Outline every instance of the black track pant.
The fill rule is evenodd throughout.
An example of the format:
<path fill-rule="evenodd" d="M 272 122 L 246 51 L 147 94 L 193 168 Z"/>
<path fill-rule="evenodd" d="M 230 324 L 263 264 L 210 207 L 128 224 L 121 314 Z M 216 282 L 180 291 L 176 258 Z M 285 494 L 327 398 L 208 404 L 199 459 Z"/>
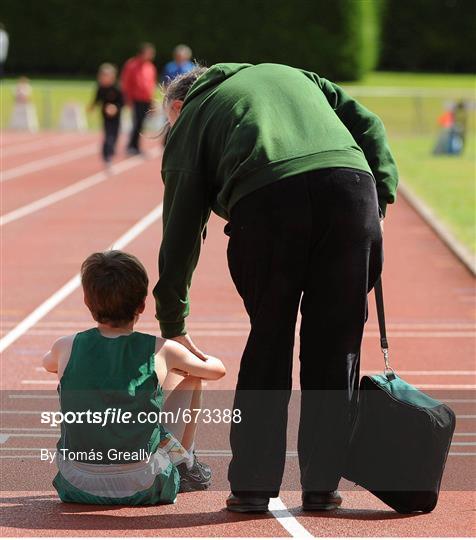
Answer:
<path fill-rule="evenodd" d="M 114 118 L 104 117 L 103 122 L 104 136 L 102 148 L 102 156 L 105 162 L 109 162 L 115 153 L 115 149 L 119 133 L 120 125 L 120 116 L 116 115 Z"/>
<path fill-rule="evenodd" d="M 132 129 L 128 145 L 128 149 L 133 150 L 139 151 L 139 141 L 140 135 L 147 113 L 151 106 L 150 102 L 138 101 L 134 101 L 133 104 L 132 117 L 133 115 Z"/>
<path fill-rule="evenodd" d="M 241 362 L 234 407 L 242 410 L 242 423 L 232 423 L 231 432 L 232 459 L 229 469 L 229 479 L 233 493 L 278 496 L 285 463 L 287 410 L 292 382 L 292 361 L 296 322 L 299 306 L 301 310 L 300 353 L 301 412 L 298 447 L 302 489 L 307 491 L 334 490 L 342 474 L 359 381 L 359 357 L 363 330 L 367 314 L 367 294 L 380 274 L 382 267 L 382 243 L 375 181 L 369 174 L 351 169 L 333 168 L 305 173 L 273 183 L 243 198 L 233 207 L 229 226 L 228 262 L 231 274 L 251 321 L 251 330 Z"/>

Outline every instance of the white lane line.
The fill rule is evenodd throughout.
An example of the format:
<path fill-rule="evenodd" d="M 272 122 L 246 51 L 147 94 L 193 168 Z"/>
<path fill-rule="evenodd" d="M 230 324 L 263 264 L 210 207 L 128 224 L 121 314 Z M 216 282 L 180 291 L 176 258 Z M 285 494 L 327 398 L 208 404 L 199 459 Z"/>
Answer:
<path fill-rule="evenodd" d="M 130 169 L 144 163 L 144 158 L 140 157 L 132 157 L 121 162 L 114 166 L 109 174 L 102 171 L 94 174 L 26 205 L 0 216 L 0 226 L 5 225 L 72 196 Z M 148 154 L 154 158 L 159 156 L 160 152 L 158 150 L 154 150 Z"/>
<path fill-rule="evenodd" d="M 40 432 L 58 433 L 61 431 L 58 429 L 52 428 L 50 427 L 40 428 L 26 427 L 28 428 L 10 427 L 3 427 L 2 426 L 1 431 L 5 431 L 9 432 L 12 431 L 35 432 L 33 431 Z"/>
<path fill-rule="evenodd" d="M 386 328 L 397 329 L 415 330 L 419 328 L 423 330 L 476 330 L 475 323 L 459 323 L 455 324 L 439 323 L 429 323 L 422 324 L 418 323 L 412 324 L 389 323 Z M 190 328 L 197 329 L 201 328 L 210 329 L 233 329 L 238 330 L 242 329 L 246 330 L 250 330 L 250 324 L 246 321 L 219 321 L 209 320 L 195 321 L 191 320 L 189 323 Z M 67 327 L 76 327 L 80 324 L 85 325 L 91 324 L 89 319 L 81 319 L 76 321 L 64 320 L 40 322 L 37 326 L 46 328 Z M 140 321 L 137 328 L 156 328 L 156 322 Z M 366 330 L 378 330 L 378 325 L 370 323 L 366 325 Z M 4 326 L 11 326 L 16 323 L 13 321 L 4 321 Z"/>
<path fill-rule="evenodd" d="M 314 536 L 292 515 L 284 504 L 280 497 L 270 499 L 269 506 L 269 510 L 285 530 L 294 538 L 314 538 Z"/>
<path fill-rule="evenodd" d="M 73 138 L 66 138 L 66 141 L 64 135 L 58 135 L 57 137 L 53 137 L 45 139 L 43 138 L 39 140 L 33 141 L 20 145 L 13 146 L 1 151 L 4 157 L 24 154 L 25 153 L 38 150 L 45 148 L 49 148 L 57 146 L 66 145 L 69 143 L 73 142 Z"/>
<path fill-rule="evenodd" d="M 197 456 L 210 458 L 221 457 L 231 457 L 231 451 L 210 451 L 196 450 Z M 29 451 L 33 452 L 38 451 L 44 448 L 44 446 L 39 447 L 6 447 L 0 448 L 0 451 Z M 60 431 L 45 437 L 44 434 L 10 434 L 11 437 L 25 437 L 46 438 L 56 438 L 60 435 Z M 472 456 L 476 455 L 476 452 L 450 452 L 449 455 L 455 455 Z M 297 457 L 297 452 L 286 452 L 286 457 Z M 1 434 L 0 438 L 4 436 L 9 437 L 9 434 Z M 54 450 L 56 448 L 47 448 L 50 450 Z"/>
<path fill-rule="evenodd" d="M 398 370 L 397 368 L 396 372 L 397 374 L 406 375 L 413 375 L 436 376 L 476 376 L 476 371 L 472 370 Z M 375 372 L 375 371 L 366 370 L 361 372 L 363 374 L 371 374 Z"/>
<path fill-rule="evenodd" d="M 476 442 L 455 442 L 450 445 L 452 446 L 476 446 Z"/>
<path fill-rule="evenodd" d="M 414 333 L 404 336 L 391 332 L 386 332 L 390 338 L 397 338 L 420 339 L 424 337 L 433 338 L 453 338 L 472 339 L 476 337 L 476 333 L 463 332 L 459 333 L 445 333 L 445 335 L 441 335 L 441 333 L 435 334 L 426 333 L 425 335 L 421 333 Z M 247 337 L 249 333 L 249 330 L 212 330 L 214 329 L 206 330 L 202 328 L 198 330 L 194 330 L 193 325 L 189 325 L 189 330 L 193 332 L 196 335 L 202 336 L 223 337 Z M 46 329 L 32 330 L 29 335 L 48 336 L 52 336 L 63 335 L 62 332 L 66 327 L 58 327 L 54 329 Z M 372 335 L 364 335 L 365 338 L 371 338 L 373 339 L 379 336 L 377 332 Z M 138 325 L 138 330 L 144 330 L 144 326 L 140 324 L 140 328 Z M 157 329 L 157 325 L 152 326 L 152 325 L 147 328 Z M 78 329 L 78 324 L 73 326 Z M 296 338 L 298 338 L 299 334 L 296 334 Z"/>
<path fill-rule="evenodd" d="M 395 332 L 389 331 L 387 334 L 389 338 L 400 338 L 413 339 L 434 338 L 453 339 L 457 338 L 466 339 L 472 339 L 476 338 L 476 332 Z M 214 337 L 248 337 L 249 333 L 249 330 L 211 330 L 202 330 L 204 329 L 193 330 L 193 326 L 191 324 L 190 328 L 195 335 L 205 337 L 203 336 Z M 36 330 L 31 333 L 31 335 L 61 335 L 60 330 Z M 366 332 L 363 337 L 373 339 L 379 337 L 379 332 Z M 300 334 L 296 333 L 296 337 L 298 338 Z"/>
<path fill-rule="evenodd" d="M 51 393 L 51 394 L 42 395 L 34 394 L 12 394 L 8 395 L 9 400 L 10 399 L 51 399 L 58 400 L 58 396 L 55 392 L 55 394 Z"/>
<path fill-rule="evenodd" d="M 43 134 L 39 133 L 34 134 L 30 134 L 30 136 L 16 137 L 5 140 L 10 135 L 3 130 L 0 133 L 0 152 L 5 149 L 14 146 L 22 145 L 29 142 L 41 140 L 43 138 Z"/>
<path fill-rule="evenodd" d="M 472 385 L 473 384 L 427 384 L 411 383 L 416 387 L 420 389 L 447 390 L 467 390 L 476 389 L 476 384 Z M 30 379 L 28 380 L 22 380 L 22 384 L 29 385 L 33 385 L 37 384 L 42 385 L 52 385 L 57 384 L 57 380 L 41 379 Z M 0 353 L 2 350 L 0 344 Z M 396 373 L 398 374 L 398 370 Z"/>
<path fill-rule="evenodd" d="M 87 156 L 97 152 L 97 144 L 90 144 L 90 145 L 69 151 L 60 153 L 53 156 L 33 161 L 1 172 L 0 177 L 0 182 L 4 182 L 33 172 L 36 172 Z"/>
<path fill-rule="evenodd" d="M 404 375 L 408 375 L 443 376 L 476 376 L 476 371 L 462 370 L 429 370 L 425 371 L 417 370 L 396 370 L 397 374 Z M 365 370 L 361 371 L 361 374 L 373 374 L 379 371 L 377 370 Z M 36 366 L 34 371 L 40 372 L 44 372 L 44 368 L 40 366 Z"/>
<path fill-rule="evenodd" d="M 476 385 L 468 384 L 422 384 L 414 383 L 414 387 L 415 386 L 420 389 L 445 390 L 476 390 Z M 398 370 L 396 373 L 398 374 Z"/>
<path fill-rule="evenodd" d="M 80 286 L 80 275 L 79 273 L 74 276 L 58 290 L 46 300 L 4 336 L 0 340 L 0 354 L 32 327 Z M 112 249 L 122 249 L 132 241 L 162 216 L 163 207 L 162 202 L 141 219 L 124 234 L 117 239 L 109 248 Z"/>
<path fill-rule="evenodd" d="M 23 437 L 32 438 L 58 438 L 58 433 L 13 433 L 7 432 L 1 435 L 7 435 L 10 438 L 25 438 Z"/>

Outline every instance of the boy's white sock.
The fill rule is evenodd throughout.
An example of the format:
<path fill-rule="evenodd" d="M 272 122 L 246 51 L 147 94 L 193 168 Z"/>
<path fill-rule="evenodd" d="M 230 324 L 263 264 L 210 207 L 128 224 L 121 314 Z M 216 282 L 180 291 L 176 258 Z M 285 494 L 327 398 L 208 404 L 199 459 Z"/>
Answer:
<path fill-rule="evenodd" d="M 194 451 L 195 444 L 193 443 L 191 447 L 187 451 L 189 455 L 189 457 L 185 462 L 187 469 L 190 470 L 193 466 L 195 458 L 193 453 Z"/>

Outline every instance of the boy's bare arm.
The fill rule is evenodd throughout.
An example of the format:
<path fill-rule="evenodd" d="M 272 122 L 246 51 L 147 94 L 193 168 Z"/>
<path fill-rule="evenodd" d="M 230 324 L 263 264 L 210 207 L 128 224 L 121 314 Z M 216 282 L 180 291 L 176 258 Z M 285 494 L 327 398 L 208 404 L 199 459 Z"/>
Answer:
<path fill-rule="evenodd" d="M 61 378 L 70 356 L 75 335 L 60 337 L 53 345 L 50 351 L 47 352 L 43 358 L 43 367 L 49 372 L 58 374 L 58 378 Z"/>
<path fill-rule="evenodd" d="M 174 372 L 184 376 L 189 375 L 208 380 L 215 380 L 221 378 L 226 374 L 226 370 L 221 360 L 213 357 L 207 357 L 207 361 L 199 358 L 182 345 L 172 340 L 162 340 L 162 343 L 156 355 L 163 360 L 166 366 L 167 372 Z"/>

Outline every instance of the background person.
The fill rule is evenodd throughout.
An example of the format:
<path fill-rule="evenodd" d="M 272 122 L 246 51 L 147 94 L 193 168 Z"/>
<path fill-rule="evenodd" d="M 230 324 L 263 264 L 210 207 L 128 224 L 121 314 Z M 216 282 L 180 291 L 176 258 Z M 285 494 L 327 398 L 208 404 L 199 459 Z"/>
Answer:
<path fill-rule="evenodd" d="M 0 22 L 0 78 L 2 78 L 4 74 L 4 68 L 6 60 L 8 55 L 9 43 L 9 36 L 6 30 L 4 25 Z"/>
<path fill-rule="evenodd" d="M 97 78 L 98 83 L 94 99 L 88 109 L 89 111 L 93 110 L 95 106 L 100 105 L 103 122 L 103 130 L 104 136 L 102 148 L 102 157 L 107 168 L 108 168 L 114 155 L 120 128 L 121 111 L 124 103 L 122 93 L 116 82 L 117 70 L 115 66 L 108 63 L 103 63 L 99 68 Z"/>
<path fill-rule="evenodd" d="M 201 241 L 211 210 L 228 221 L 225 231 L 230 235 L 227 254 L 230 273 L 251 321 L 251 330 L 240 364 L 234 407 L 242 411 L 242 422 L 231 425 L 232 460 L 228 471 L 232 494 L 227 501 L 228 510 L 239 512 L 265 512 L 270 498 L 278 496 L 285 463 L 288 400 L 290 396 L 294 339 L 297 314 L 301 309 L 300 349 L 302 397 L 298 447 L 304 510 L 331 510 L 342 504 L 337 488 L 342 475 L 358 390 L 361 342 L 366 318 L 367 295 L 382 271 L 382 237 L 379 220 L 395 197 L 398 175 L 381 120 L 331 82 L 309 72 L 278 64 L 220 64 L 207 69 L 199 67 L 177 78 L 166 88 L 165 105 L 171 127 L 165 147 L 161 171 L 165 185 L 162 242 L 159 255 L 159 280 L 154 290 L 162 335 L 182 343 L 199 356 L 206 358 L 187 333 L 185 319 L 189 312 L 189 289 L 200 251 Z"/>
<path fill-rule="evenodd" d="M 164 68 L 162 76 L 162 83 L 167 84 L 178 76 L 188 72 L 193 69 L 194 65 L 192 61 L 192 51 L 190 47 L 184 44 L 178 44 L 173 51 L 173 60 L 167 63 Z"/>
<path fill-rule="evenodd" d="M 127 152 L 132 155 L 139 154 L 140 150 L 139 143 L 140 133 L 147 113 L 151 108 L 155 93 L 157 84 L 157 70 L 153 62 L 155 55 L 155 47 L 150 43 L 143 43 L 139 48 L 137 55 L 126 62 L 121 73 L 121 86 L 126 101 L 132 108 L 133 124 L 131 133 L 127 148 Z"/>

